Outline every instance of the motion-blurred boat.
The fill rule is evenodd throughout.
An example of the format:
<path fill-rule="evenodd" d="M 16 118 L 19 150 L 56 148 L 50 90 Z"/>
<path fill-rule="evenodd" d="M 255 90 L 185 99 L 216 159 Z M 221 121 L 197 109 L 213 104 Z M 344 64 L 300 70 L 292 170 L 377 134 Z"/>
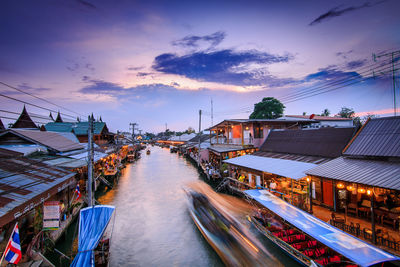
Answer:
<path fill-rule="evenodd" d="M 274 258 L 268 255 L 259 243 L 254 238 L 250 237 L 248 231 L 235 219 L 220 209 L 217 209 L 204 194 L 191 190 L 184 190 L 187 194 L 190 215 L 198 228 L 207 241 L 214 249 L 227 266 L 268 266 L 273 265 Z"/>

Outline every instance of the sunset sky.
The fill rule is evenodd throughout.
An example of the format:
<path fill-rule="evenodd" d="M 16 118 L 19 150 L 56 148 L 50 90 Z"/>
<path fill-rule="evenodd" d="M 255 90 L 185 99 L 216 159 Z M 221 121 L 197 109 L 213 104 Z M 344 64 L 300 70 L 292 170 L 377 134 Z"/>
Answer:
<path fill-rule="evenodd" d="M 111 131 L 128 130 L 130 122 L 136 122 L 143 131 L 156 132 L 164 130 L 166 122 L 171 130 L 184 130 L 191 126 L 198 129 L 198 109 L 204 110 L 203 126 L 210 126 L 211 98 L 214 104 L 214 123 L 227 118 L 248 118 L 254 104 L 264 97 L 274 96 L 286 105 L 285 114 L 319 113 L 327 107 L 334 116 L 343 106 L 352 108 L 361 115 L 373 113 L 383 116 L 393 115 L 393 91 L 390 58 L 383 56 L 373 60 L 372 53 L 380 55 L 400 49 L 400 0 L 372 1 L 329 0 L 289 1 L 217 1 L 129 1 L 125 0 L 113 1 L 73 0 L 68 1 L 40 0 L 5 0 L 0 2 L 0 81 L 70 109 L 66 110 L 0 85 L 0 93 L 8 96 L 74 116 L 92 113 L 106 121 Z M 23 104 L 0 96 L 1 110 L 20 112 Z M 28 112 L 48 116 L 50 112 L 27 105 Z M 3 117 L 18 117 L 9 113 L 0 113 Z M 396 53 L 394 58 L 397 67 L 400 54 Z M 2 118 L 7 125 L 11 120 Z"/>

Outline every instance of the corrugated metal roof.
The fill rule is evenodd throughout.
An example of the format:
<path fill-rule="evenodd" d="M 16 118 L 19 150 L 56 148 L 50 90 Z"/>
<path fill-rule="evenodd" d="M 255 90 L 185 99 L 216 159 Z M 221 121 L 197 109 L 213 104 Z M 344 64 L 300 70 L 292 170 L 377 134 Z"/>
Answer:
<path fill-rule="evenodd" d="M 274 174 L 294 179 L 300 179 L 306 176 L 305 171 L 317 166 L 316 164 L 283 159 L 271 158 L 257 156 L 251 155 L 246 155 L 234 158 L 226 160 L 224 162 L 238 166 L 244 167 L 255 170 Z"/>
<path fill-rule="evenodd" d="M 185 134 L 178 136 L 173 136 L 168 140 L 173 141 L 180 141 L 184 142 L 188 141 L 197 135 L 194 133 L 190 133 L 192 134 Z"/>
<path fill-rule="evenodd" d="M 16 129 L 12 129 L 5 132 L 4 133 L 10 132 L 15 134 L 21 137 L 25 137 L 35 143 L 40 144 L 46 147 L 56 151 L 63 152 L 80 149 L 85 148 L 80 143 L 76 143 L 65 137 L 56 132 L 47 132 L 31 130 Z"/>
<path fill-rule="evenodd" d="M 238 145 L 218 145 L 214 144 L 210 146 L 209 149 L 210 150 L 220 153 L 228 152 L 237 151 L 248 149 L 252 149 L 250 148 Z"/>
<path fill-rule="evenodd" d="M 400 190 L 400 162 L 391 162 L 374 160 L 356 159 L 340 157 L 333 160 L 306 171 L 307 174 L 317 176 L 344 181 L 350 182 L 391 189 Z"/>
<path fill-rule="evenodd" d="M 60 157 L 53 159 L 44 161 L 44 163 L 53 166 L 62 167 L 64 168 L 73 169 L 82 167 L 87 166 L 87 161 L 84 159 L 73 159 L 65 157 Z"/>
<path fill-rule="evenodd" d="M 205 142 L 205 141 L 210 139 L 210 134 L 202 134 L 200 137 L 200 142 Z M 199 137 L 198 135 L 189 140 L 189 142 L 197 142 L 199 141 Z M 216 134 L 212 134 L 211 137 L 214 137 L 215 135 Z"/>
<path fill-rule="evenodd" d="M 311 129 L 289 130 L 272 130 L 261 147 L 259 151 L 270 152 L 286 153 L 311 156 L 317 156 L 333 158 L 340 156 L 342 151 L 350 140 L 354 133 L 354 127 L 344 128 L 337 128 L 325 127 L 327 128 Z"/>
<path fill-rule="evenodd" d="M 0 160 L 0 226 L 5 224 L 11 221 L 34 208 L 34 206 L 39 205 L 52 195 L 64 189 L 66 186 L 75 182 L 74 177 L 75 173 L 72 173 L 61 168 L 53 167 L 43 163 L 25 158 L 9 158 Z"/>
<path fill-rule="evenodd" d="M 47 150 L 45 146 L 35 144 L 29 145 L 31 144 L 27 144 L 25 145 L 0 145 L 0 149 L 1 148 L 17 152 L 22 153 L 23 156 L 27 156 L 33 153 L 38 152 L 42 152 L 47 153 Z"/>
<path fill-rule="evenodd" d="M 46 131 L 63 132 L 72 132 L 72 128 L 74 124 L 74 123 L 65 122 L 61 123 L 57 122 L 50 122 L 45 125 L 45 127 Z"/>
<path fill-rule="evenodd" d="M 78 122 L 80 123 L 76 123 L 73 127 L 73 131 L 75 134 L 76 135 L 87 135 L 88 133 L 89 123 L 87 122 Z M 93 132 L 96 136 L 97 135 L 101 134 L 103 130 L 106 126 L 106 123 L 102 122 L 95 121 L 93 125 Z"/>
<path fill-rule="evenodd" d="M 293 154 L 284 153 L 270 152 L 256 151 L 251 155 L 260 156 L 274 158 L 286 159 L 290 160 L 294 160 L 308 163 L 321 164 L 329 161 L 333 159 L 331 158 L 322 157 L 314 156 L 309 156 Z"/>
<path fill-rule="evenodd" d="M 396 117 L 391 117 L 372 119 L 363 127 L 357 136 L 343 154 L 350 156 L 363 156 L 386 157 L 400 157 L 400 116 Z"/>

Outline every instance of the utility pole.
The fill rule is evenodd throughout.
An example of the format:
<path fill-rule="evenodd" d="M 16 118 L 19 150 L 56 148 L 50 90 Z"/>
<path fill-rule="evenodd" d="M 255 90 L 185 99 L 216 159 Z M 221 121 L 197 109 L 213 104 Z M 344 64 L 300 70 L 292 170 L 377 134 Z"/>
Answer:
<path fill-rule="evenodd" d="M 200 152 L 201 136 L 201 116 L 202 112 L 203 111 L 199 110 L 199 131 L 198 135 L 199 139 L 198 144 L 198 167 L 200 164 Z"/>
<path fill-rule="evenodd" d="M 398 115 L 397 114 L 397 110 L 396 91 L 396 87 L 395 70 L 396 72 L 395 65 L 395 55 L 398 54 L 400 55 L 400 50 L 396 51 L 395 51 L 388 53 L 379 55 L 373 54 L 373 60 L 376 62 L 378 58 L 385 57 L 391 57 L 392 69 L 392 74 L 393 92 L 393 106 L 394 116 Z"/>
<path fill-rule="evenodd" d="M 165 129 L 166 133 L 168 128 L 167 127 L 167 123 L 165 123 Z"/>
<path fill-rule="evenodd" d="M 132 139 L 134 142 L 135 134 L 135 126 L 139 126 L 138 125 L 137 123 L 132 123 L 128 124 L 130 125 L 132 132 Z"/>
<path fill-rule="evenodd" d="M 87 192 L 88 196 L 87 197 L 88 201 L 88 205 L 89 207 L 93 206 L 93 195 L 92 191 L 93 187 L 93 140 L 93 114 L 89 117 L 88 138 L 88 177 Z"/>

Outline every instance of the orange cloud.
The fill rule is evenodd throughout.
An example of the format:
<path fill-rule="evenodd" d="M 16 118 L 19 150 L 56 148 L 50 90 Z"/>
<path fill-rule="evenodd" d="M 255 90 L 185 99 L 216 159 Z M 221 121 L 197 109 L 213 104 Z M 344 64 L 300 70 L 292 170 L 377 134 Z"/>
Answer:
<path fill-rule="evenodd" d="M 373 115 L 394 115 L 394 112 L 393 107 L 392 109 L 374 110 L 367 111 L 363 112 L 359 112 L 355 113 L 355 116 L 362 117 L 362 116 Z M 400 108 L 396 108 L 397 114 L 399 114 L 400 112 Z"/>

